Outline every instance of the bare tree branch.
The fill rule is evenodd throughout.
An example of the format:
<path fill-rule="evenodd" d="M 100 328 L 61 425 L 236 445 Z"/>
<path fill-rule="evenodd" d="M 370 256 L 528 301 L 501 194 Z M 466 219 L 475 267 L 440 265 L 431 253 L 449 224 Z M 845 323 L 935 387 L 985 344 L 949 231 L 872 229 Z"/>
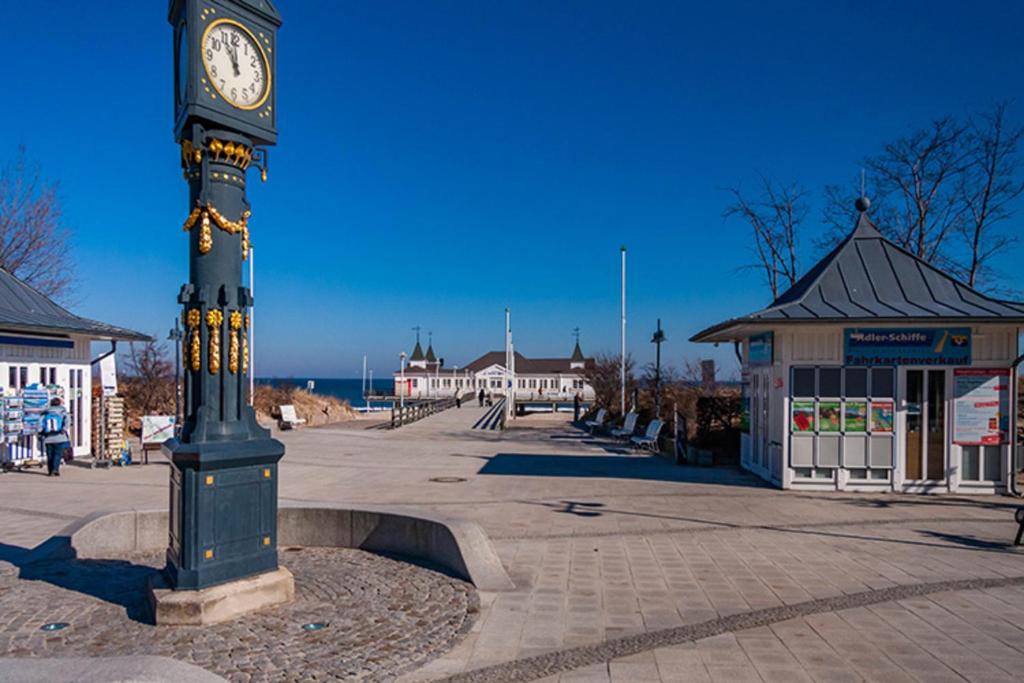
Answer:
<path fill-rule="evenodd" d="M 794 285 L 799 276 L 798 232 L 807 212 L 805 203 L 806 191 L 796 183 L 779 184 L 761 175 L 761 191 L 756 200 L 748 199 L 737 186 L 729 189 L 734 201 L 723 213 L 724 217 L 737 216 L 747 222 L 753 234 L 754 251 L 757 261 L 753 266 L 761 270 L 774 298 L 778 297 L 783 287 Z"/>
<path fill-rule="evenodd" d="M 15 161 L 0 171 L 0 266 L 47 296 L 60 299 L 69 296 L 74 279 L 68 232 L 64 225 L 56 184 L 41 181 L 38 169 L 27 162 L 24 148 L 19 148 Z"/>
<path fill-rule="evenodd" d="M 1000 102 L 990 111 L 971 121 L 968 133 L 969 162 L 961 178 L 959 192 L 967 210 L 968 219 L 961 227 L 960 231 L 968 250 L 968 256 L 962 269 L 964 278 L 972 288 L 993 275 L 988 264 L 992 257 L 1019 241 L 1018 237 L 994 232 L 997 225 L 1013 217 L 1012 203 L 1024 193 L 1024 181 L 1019 176 L 1020 163 L 1018 148 L 1024 134 L 1024 127 L 1014 127 L 1006 122 L 1007 102 Z"/>

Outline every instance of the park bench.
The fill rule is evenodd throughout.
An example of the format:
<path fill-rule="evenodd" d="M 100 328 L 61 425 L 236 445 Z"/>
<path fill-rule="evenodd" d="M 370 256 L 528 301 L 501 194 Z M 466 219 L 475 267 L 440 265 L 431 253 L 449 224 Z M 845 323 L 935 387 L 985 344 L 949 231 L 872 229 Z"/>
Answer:
<path fill-rule="evenodd" d="M 602 428 L 607 420 L 608 413 L 606 409 L 600 408 L 593 420 L 587 420 L 584 424 L 589 430 L 593 434 L 597 429 Z"/>
<path fill-rule="evenodd" d="M 622 427 L 611 430 L 611 435 L 616 438 L 622 438 L 629 439 L 634 433 L 638 416 L 636 412 L 630 411 L 626 416 Z"/>
<path fill-rule="evenodd" d="M 283 430 L 288 429 L 292 429 L 301 425 L 306 424 L 306 420 L 298 417 L 294 405 L 279 405 L 280 414 L 279 427 Z"/>
<path fill-rule="evenodd" d="M 664 423 L 659 419 L 654 419 L 647 426 L 644 434 L 632 437 L 631 441 L 634 447 L 641 449 L 651 450 L 653 452 L 657 450 L 659 435 Z"/>

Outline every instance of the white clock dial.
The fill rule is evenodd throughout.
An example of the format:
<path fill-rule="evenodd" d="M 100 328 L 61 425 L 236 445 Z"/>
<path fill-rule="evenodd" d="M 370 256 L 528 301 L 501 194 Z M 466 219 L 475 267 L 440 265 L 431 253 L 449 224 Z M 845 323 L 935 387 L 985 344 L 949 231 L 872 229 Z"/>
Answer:
<path fill-rule="evenodd" d="M 205 32 L 201 48 L 203 61 L 209 80 L 218 93 L 233 106 L 243 109 L 255 109 L 263 104 L 269 92 L 269 71 L 265 54 L 252 34 L 242 26 L 230 20 L 221 19 L 210 25 Z"/>

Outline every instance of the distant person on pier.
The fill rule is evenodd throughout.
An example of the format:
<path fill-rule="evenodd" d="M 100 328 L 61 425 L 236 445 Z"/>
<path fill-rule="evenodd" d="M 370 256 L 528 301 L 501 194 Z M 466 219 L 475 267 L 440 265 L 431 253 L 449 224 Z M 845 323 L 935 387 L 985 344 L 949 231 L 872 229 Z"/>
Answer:
<path fill-rule="evenodd" d="M 580 418 L 581 406 L 581 397 L 579 393 L 575 393 L 573 402 L 574 410 L 574 422 L 579 422 Z"/>
<path fill-rule="evenodd" d="M 460 392 L 456 389 L 455 394 L 455 403 L 457 408 L 461 408 L 461 396 Z"/>
<path fill-rule="evenodd" d="M 478 394 L 479 407 L 484 407 L 485 393 L 483 388 L 481 388 Z"/>

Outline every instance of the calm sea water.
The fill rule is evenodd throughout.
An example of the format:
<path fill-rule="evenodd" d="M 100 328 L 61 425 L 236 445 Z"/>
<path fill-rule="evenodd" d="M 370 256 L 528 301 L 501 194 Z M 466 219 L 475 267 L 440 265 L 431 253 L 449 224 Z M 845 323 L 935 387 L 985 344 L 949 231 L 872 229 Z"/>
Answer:
<path fill-rule="evenodd" d="M 339 399 L 348 400 L 353 407 L 359 408 L 366 405 L 363 395 L 362 379 L 358 378 L 257 378 L 256 383 L 277 386 L 289 384 L 305 390 L 308 381 L 312 380 L 315 384 L 313 392 L 319 394 L 333 396 Z M 373 387 L 379 391 L 389 387 L 383 380 L 375 379 Z M 390 407 L 390 402 L 370 401 L 371 407 Z"/>

